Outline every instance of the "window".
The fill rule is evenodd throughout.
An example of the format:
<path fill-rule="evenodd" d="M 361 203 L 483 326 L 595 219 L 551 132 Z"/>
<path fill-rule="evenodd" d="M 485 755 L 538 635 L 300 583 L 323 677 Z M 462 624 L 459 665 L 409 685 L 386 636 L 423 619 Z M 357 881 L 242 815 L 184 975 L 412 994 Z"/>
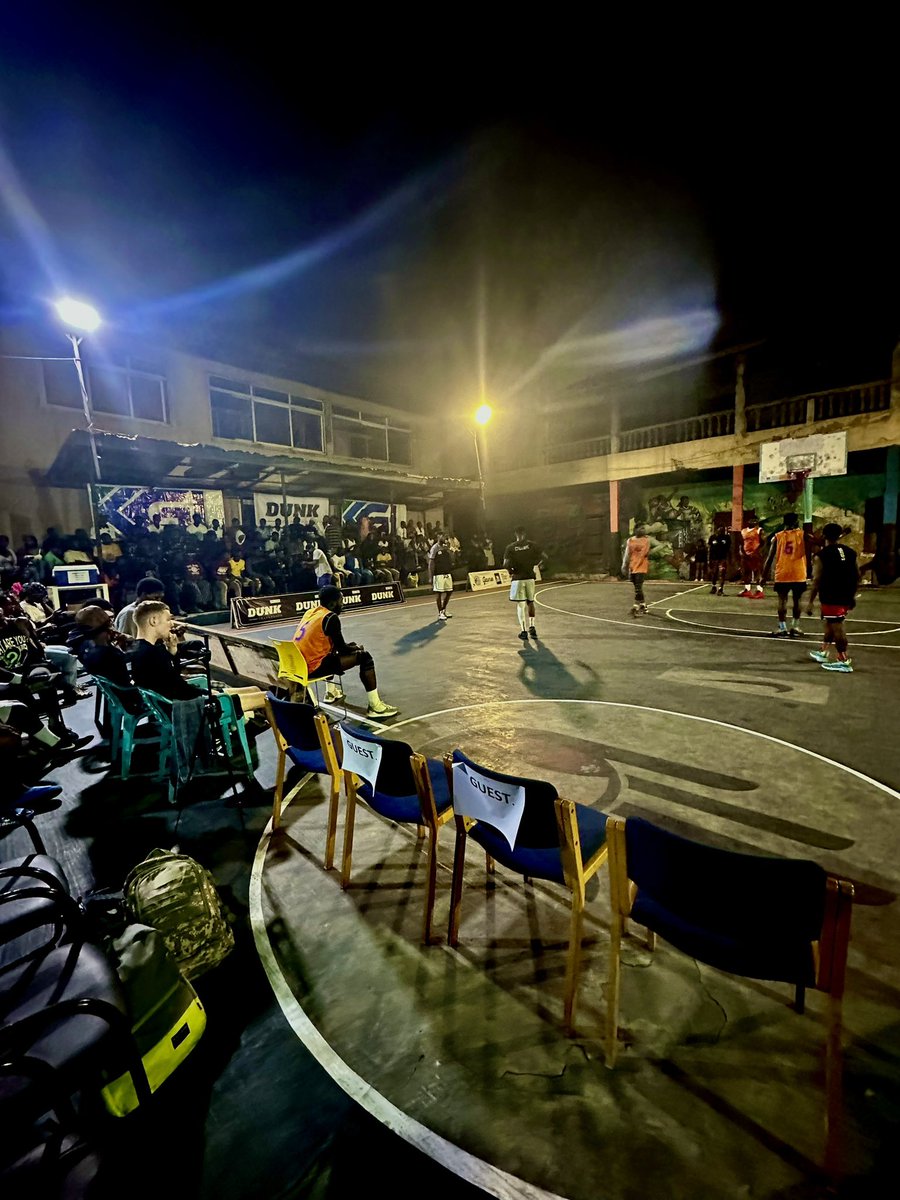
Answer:
<path fill-rule="evenodd" d="M 323 448 L 322 414 L 323 406 L 321 401 L 222 377 L 210 376 L 210 401 L 214 436 L 219 437 L 322 452 Z"/>
<path fill-rule="evenodd" d="M 356 411 L 335 407 L 333 419 L 334 446 L 336 454 L 354 458 L 367 458 L 379 461 L 409 465 L 411 461 L 411 435 L 408 429 L 391 425 L 388 418 L 381 421 L 363 416 Z"/>
<path fill-rule="evenodd" d="M 124 357 L 121 361 L 123 365 L 96 364 L 84 363 L 85 381 L 93 412 L 162 423 L 167 420 L 165 379 L 152 364 Z M 75 365 L 70 361 L 47 361 L 42 363 L 43 384 L 45 404 L 77 410 L 83 406 Z"/>

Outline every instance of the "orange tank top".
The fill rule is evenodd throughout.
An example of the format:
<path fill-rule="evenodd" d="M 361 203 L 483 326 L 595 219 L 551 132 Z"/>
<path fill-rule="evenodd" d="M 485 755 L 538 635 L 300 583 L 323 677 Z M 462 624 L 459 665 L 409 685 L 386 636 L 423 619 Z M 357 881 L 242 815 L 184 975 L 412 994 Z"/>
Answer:
<path fill-rule="evenodd" d="M 634 537 L 628 538 L 629 564 L 629 572 L 636 574 L 646 574 L 648 570 L 650 543 L 647 537 Z"/>
<path fill-rule="evenodd" d="M 331 640 L 324 631 L 322 627 L 325 618 L 330 614 L 330 610 L 321 606 L 317 606 L 306 613 L 298 626 L 293 639 L 306 661 L 310 673 L 314 672 L 333 648 Z"/>
<path fill-rule="evenodd" d="M 803 531 L 799 529 L 787 529 L 775 534 L 776 547 L 775 564 L 775 582 L 789 583 L 794 582 L 804 582 L 807 578 L 807 568 L 805 538 Z"/>
<path fill-rule="evenodd" d="M 742 531 L 744 554 L 752 555 L 757 553 L 761 544 L 761 535 L 758 527 L 750 527 Z"/>

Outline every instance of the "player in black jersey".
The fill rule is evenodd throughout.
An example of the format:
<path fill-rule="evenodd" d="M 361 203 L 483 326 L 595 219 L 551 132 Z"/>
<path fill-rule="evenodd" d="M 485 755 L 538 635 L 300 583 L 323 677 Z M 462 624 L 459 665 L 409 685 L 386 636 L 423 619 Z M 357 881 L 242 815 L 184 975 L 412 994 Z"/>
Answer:
<path fill-rule="evenodd" d="M 526 642 L 529 636 L 536 641 L 534 597 L 535 593 L 535 568 L 539 568 L 543 565 L 544 557 L 540 547 L 528 540 L 524 527 L 518 527 L 514 530 L 516 541 L 507 545 L 503 559 L 503 566 L 509 570 L 511 578 L 510 601 L 517 604 L 517 614 L 520 630 L 518 637 Z"/>

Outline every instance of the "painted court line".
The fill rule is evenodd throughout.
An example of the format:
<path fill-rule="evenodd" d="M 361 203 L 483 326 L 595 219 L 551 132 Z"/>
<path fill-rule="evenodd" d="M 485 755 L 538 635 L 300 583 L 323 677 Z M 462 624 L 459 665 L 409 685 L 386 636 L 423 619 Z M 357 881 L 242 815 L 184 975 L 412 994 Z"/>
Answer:
<path fill-rule="evenodd" d="M 696 636 L 717 637 L 735 639 L 754 640 L 764 644 L 781 645 L 783 640 L 768 638 L 764 633 L 718 632 L 709 630 L 680 627 L 669 628 L 664 624 L 644 623 L 640 628 L 651 631 Z M 571 587 L 588 585 L 591 581 L 578 581 L 550 585 L 536 594 L 535 603 L 548 610 L 579 619 L 623 626 L 630 629 L 637 628 L 634 619 L 629 620 L 601 617 L 594 614 L 573 612 L 547 603 L 540 598 L 548 592 Z M 900 650 L 900 646 L 886 645 L 853 640 L 852 647 L 873 648 L 881 650 Z M 666 603 L 676 597 L 672 596 L 653 603 Z M 685 626 L 687 622 L 678 622 L 678 626 Z M 792 646 L 791 640 L 786 639 L 787 644 Z M 867 636 L 881 636 L 881 634 L 870 634 Z M 697 591 L 697 587 L 687 591 Z M 684 592 L 676 595 L 688 594 Z"/>

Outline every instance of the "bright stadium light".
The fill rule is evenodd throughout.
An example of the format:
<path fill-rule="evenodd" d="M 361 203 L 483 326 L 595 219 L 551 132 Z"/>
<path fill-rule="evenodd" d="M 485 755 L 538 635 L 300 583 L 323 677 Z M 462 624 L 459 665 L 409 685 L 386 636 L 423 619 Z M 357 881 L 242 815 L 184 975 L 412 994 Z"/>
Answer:
<path fill-rule="evenodd" d="M 102 319 L 99 313 L 92 305 L 71 297 L 64 297 L 55 302 L 56 313 L 63 324 L 73 331 L 84 333 L 92 333 L 101 325 Z"/>
<path fill-rule="evenodd" d="M 489 422 L 493 414 L 493 410 L 487 403 L 483 403 L 475 412 L 475 420 L 479 425 L 484 426 Z"/>

